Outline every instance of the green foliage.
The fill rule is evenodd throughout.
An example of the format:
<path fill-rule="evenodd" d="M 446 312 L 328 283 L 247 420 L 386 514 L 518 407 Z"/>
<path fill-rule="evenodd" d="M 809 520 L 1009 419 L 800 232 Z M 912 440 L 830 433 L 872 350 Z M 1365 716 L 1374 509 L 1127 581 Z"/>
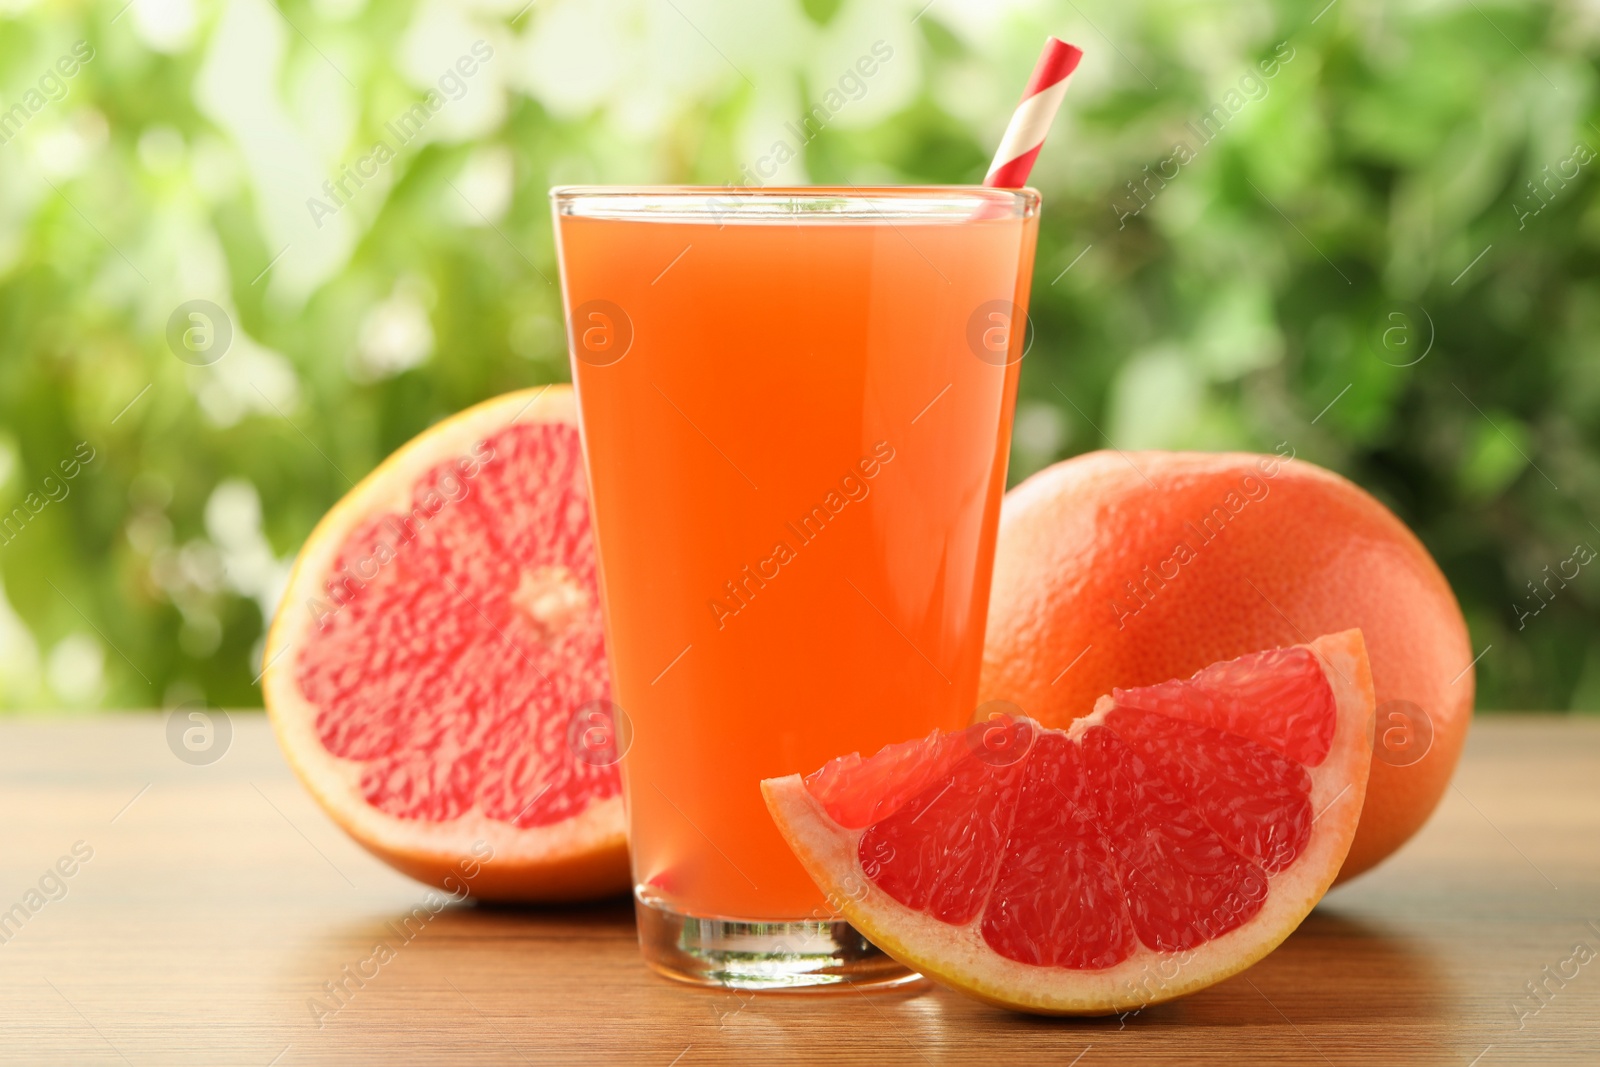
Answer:
<path fill-rule="evenodd" d="M 853 0 L 508 5 L 499 15 L 452 6 L 290 1 L 201 7 L 191 25 L 178 4 L 37 9 L 0 19 L 0 110 L 24 102 L 26 123 L 0 146 L 0 514 L 22 509 L 19 529 L 0 534 L 0 707 L 144 706 L 190 699 L 254 705 L 262 632 L 293 555 L 322 512 L 386 454 L 432 422 L 483 397 L 568 376 L 546 191 L 557 182 L 737 182 L 876 40 L 894 53 L 772 182 L 978 182 L 1045 32 L 1076 40 L 1089 52 L 1033 179 L 1045 196 L 1032 311 L 1038 339 L 1024 367 L 1012 477 L 1099 447 L 1293 449 L 1367 486 L 1413 526 L 1449 575 L 1471 623 L 1483 707 L 1600 708 L 1597 567 L 1543 586 L 1580 543 L 1600 547 L 1600 363 L 1591 352 L 1600 318 L 1596 22 L 1575 8 L 1551 6 L 1248 3 L 900 4 Z M 234 336 L 221 360 L 178 359 L 166 336 L 174 309 L 197 298 L 220 306 Z M 371 164 L 370 151 L 430 88 L 443 104 L 390 161 Z M 33 112 L 26 96 L 81 39 L 94 54 Z M 493 47 L 456 98 L 439 79 L 479 39 Z M 322 186 L 363 165 L 375 172 L 336 200 Z"/>

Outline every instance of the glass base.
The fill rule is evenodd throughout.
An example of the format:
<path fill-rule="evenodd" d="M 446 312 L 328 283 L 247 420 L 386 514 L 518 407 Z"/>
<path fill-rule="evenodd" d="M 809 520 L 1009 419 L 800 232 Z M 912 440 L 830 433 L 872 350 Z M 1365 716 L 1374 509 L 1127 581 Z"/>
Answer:
<path fill-rule="evenodd" d="M 920 980 L 921 976 L 884 954 L 845 921 L 741 921 L 693 917 L 647 899 L 642 889 L 635 892 L 638 935 L 643 956 L 650 967 L 669 978 L 698 985 L 755 990 L 810 991 L 851 988 L 886 988 Z"/>

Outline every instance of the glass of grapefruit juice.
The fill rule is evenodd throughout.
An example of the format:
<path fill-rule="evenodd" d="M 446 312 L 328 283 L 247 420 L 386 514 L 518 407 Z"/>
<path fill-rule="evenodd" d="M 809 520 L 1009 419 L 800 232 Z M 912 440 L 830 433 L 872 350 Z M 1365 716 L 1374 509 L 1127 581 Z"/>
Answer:
<path fill-rule="evenodd" d="M 965 725 L 973 714 L 1034 249 L 1039 199 L 1035 192 L 966 187 L 704 189 L 577 187 L 552 190 L 567 325 L 598 547 L 614 702 L 629 734 L 622 764 L 641 945 L 648 964 L 677 979 L 749 988 L 891 983 L 909 975 L 843 923 L 777 834 L 758 787 L 761 779 L 816 769 L 830 758 Z"/>

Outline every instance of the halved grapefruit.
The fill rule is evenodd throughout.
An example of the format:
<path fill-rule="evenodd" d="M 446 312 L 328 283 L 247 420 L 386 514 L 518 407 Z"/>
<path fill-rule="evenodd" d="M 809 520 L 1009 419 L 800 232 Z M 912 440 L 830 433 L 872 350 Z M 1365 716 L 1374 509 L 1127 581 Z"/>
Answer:
<path fill-rule="evenodd" d="M 435 425 L 401 448 L 353 489 L 317 526 L 303 547 L 266 645 L 262 691 L 276 735 L 292 767 L 327 812 L 364 847 L 414 878 L 482 898 L 547 901 L 587 898 L 625 890 L 629 883 L 625 833 L 588 500 L 573 394 L 565 385 L 497 397 Z"/>
<path fill-rule="evenodd" d="M 1025 717 L 1000 716 L 960 731 L 887 747 L 870 758 L 848 755 L 809 775 L 766 780 L 761 786 L 776 824 L 833 907 L 883 951 L 931 978 L 996 1005 L 1041 1014 L 1103 1015 L 1161 1002 L 1204 988 L 1255 963 L 1294 930 L 1333 882 L 1355 833 L 1367 781 L 1373 729 L 1374 692 L 1361 633 L 1349 631 L 1212 665 L 1187 679 L 1112 693 L 1066 731 L 1044 729 Z"/>

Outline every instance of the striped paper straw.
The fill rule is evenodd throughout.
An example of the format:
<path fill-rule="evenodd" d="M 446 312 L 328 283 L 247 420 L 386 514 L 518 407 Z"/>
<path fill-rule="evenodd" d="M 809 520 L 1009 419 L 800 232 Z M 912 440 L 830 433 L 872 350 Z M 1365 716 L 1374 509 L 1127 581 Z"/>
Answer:
<path fill-rule="evenodd" d="M 1050 37 L 1026 87 L 1021 101 L 1013 114 L 983 185 L 998 188 L 1020 188 L 1024 186 L 1053 119 L 1065 94 L 1068 77 L 1076 68 L 1082 56 L 1081 50 L 1054 37 Z"/>

